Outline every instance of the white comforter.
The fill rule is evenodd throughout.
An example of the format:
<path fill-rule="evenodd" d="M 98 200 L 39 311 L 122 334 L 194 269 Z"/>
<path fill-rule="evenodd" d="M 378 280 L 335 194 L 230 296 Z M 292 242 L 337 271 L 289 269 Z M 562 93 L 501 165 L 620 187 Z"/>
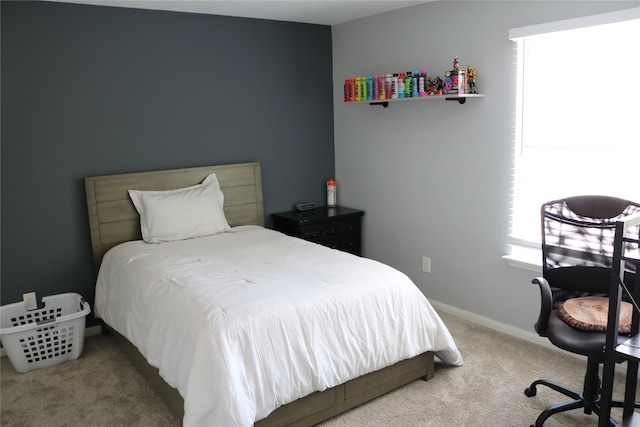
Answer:
<path fill-rule="evenodd" d="M 323 390 L 430 350 L 446 363 L 461 365 L 462 359 L 448 330 L 424 296 L 404 274 L 386 265 L 294 238 L 258 226 L 244 226 L 216 236 L 161 244 L 129 242 L 112 249 L 105 255 L 97 281 L 95 307 L 97 315 L 136 345 L 151 365 L 156 366 L 167 383 L 176 388 L 185 399 L 184 426 L 249 426 L 280 406 L 316 391 Z"/>

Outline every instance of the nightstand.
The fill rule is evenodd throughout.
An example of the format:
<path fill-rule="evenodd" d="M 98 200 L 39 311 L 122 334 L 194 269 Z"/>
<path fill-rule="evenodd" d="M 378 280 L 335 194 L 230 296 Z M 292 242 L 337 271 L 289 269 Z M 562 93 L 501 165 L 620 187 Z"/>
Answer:
<path fill-rule="evenodd" d="M 364 211 L 338 206 L 333 208 L 325 207 L 320 207 L 307 211 L 290 211 L 271 214 L 274 229 L 289 235 L 318 243 L 333 248 L 338 249 L 361 256 L 361 219 L 364 214 Z"/>

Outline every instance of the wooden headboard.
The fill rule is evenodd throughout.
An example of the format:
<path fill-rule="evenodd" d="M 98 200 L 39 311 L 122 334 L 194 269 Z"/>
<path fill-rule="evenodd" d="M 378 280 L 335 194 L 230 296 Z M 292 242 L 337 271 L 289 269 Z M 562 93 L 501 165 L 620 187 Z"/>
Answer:
<path fill-rule="evenodd" d="M 90 227 L 94 266 L 97 270 L 106 251 L 115 245 L 128 241 L 141 239 L 139 216 L 128 194 L 128 189 L 143 190 L 171 190 L 201 183 L 208 174 L 215 173 L 224 194 L 224 212 L 230 226 L 247 225 L 251 224 L 264 226 L 264 213 L 260 162 L 212 166 L 99 176 L 85 178 L 85 186 Z"/>

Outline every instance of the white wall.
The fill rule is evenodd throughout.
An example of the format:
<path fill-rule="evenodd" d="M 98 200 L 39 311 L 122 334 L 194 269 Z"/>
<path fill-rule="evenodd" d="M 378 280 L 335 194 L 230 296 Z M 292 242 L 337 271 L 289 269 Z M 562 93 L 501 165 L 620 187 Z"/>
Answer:
<path fill-rule="evenodd" d="M 334 102 L 336 171 L 339 204 L 365 210 L 363 244 L 364 255 L 392 265 L 410 276 L 429 299 L 528 331 L 532 330 L 539 308 L 538 289 L 530 283 L 534 273 L 510 267 L 501 257 L 507 253 L 507 241 L 513 144 L 515 96 L 515 44 L 507 39 L 510 28 L 583 16 L 639 6 L 639 1 L 535 2 L 438 1 L 347 23 L 333 27 Z M 387 107 L 343 103 L 343 83 L 345 78 L 426 68 L 429 75 L 444 75 L 457 54 L 462 68 L 472 64 L 478 74 L 478 89 L 487 97 L 467 101 L 464 105 L 445 101 L 394 103 Z M 423 254 L 432 259 L 431 274 L 421 272 Z M 579 69 L 580 64 L 558 64 L 560 73 Z M 571 102 L 569 94 L 560 93 L 556 102 Z M 549 93 L 556 91 L 550 81 Z"/>

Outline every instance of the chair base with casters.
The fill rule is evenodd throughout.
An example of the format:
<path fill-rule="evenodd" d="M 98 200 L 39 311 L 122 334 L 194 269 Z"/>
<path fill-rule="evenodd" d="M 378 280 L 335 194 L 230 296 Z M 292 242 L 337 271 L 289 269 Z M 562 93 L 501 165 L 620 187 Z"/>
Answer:
<path fill-rule="evenodd" d="M 589 358 L 588 363 L 587 372 L 585 376 L 583 393 L 579 393 L 551 381 L 542 379 L 534 381 L 524 392 L 527 397 L 532 397 L 537 395 L 537 386 L 542 385 L 546 386 L 574 400 L 557 404 L 546 409 L 539 415 L 535 423 L 530 427 L 542 427 L 545 421 L 554 414 L 582 408 L 585 414 L 593 414 L 600 415 L 600 396 L 599 391 L 600 387 L 599 368 L 600 363 Z M 622 408 L 625 402 L 616 400 L 611 402 L 611 407 L 617 407 Z M 616 422 L 612 418 L 609 423 L 610 426 L 617 426 Z"/>

